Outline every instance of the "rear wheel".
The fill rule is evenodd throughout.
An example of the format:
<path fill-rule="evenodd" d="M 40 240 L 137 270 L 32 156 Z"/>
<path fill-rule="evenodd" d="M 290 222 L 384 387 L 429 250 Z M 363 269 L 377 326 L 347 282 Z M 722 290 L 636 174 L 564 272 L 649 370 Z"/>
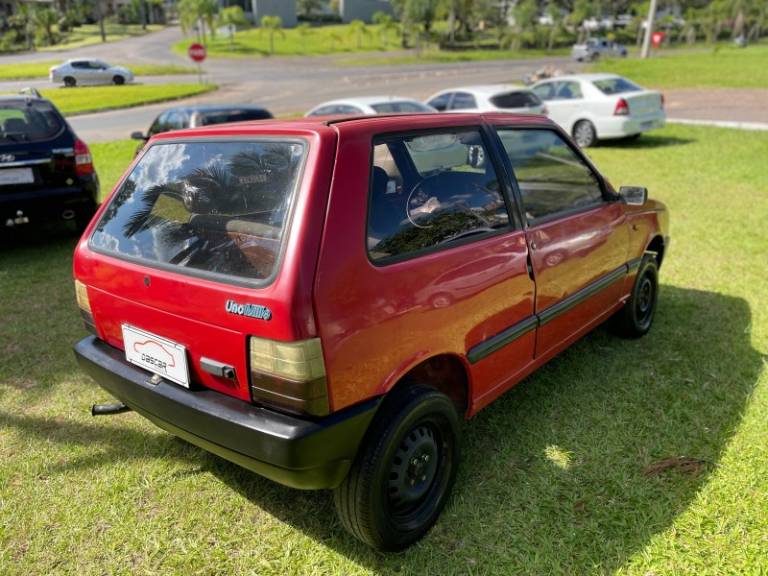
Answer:
<path fill-rule="evenodd" d="M 125 83 L 125 79 L 123 76 L 119 75 L 115 75 L 113 78 L 113 83 L 116 85 L 122 85 Z"/>
<path fill-rule="evenodd" d="M 447 396 L 430 387 L 415 384 L 387 398 L 379 411 L 348 475 L 335 492 L 336 509 L 344 527 L 361 541 L 382 551 L 394 551 L 404 549 L 424 536 L 437 519 L 448 498 L 455 479 L 459 458 L 459 422 L 455 407 Z"/>
<path fill-rule="evenodd" d="M 656 311 L 658 292 L 658 267 L 656 259 L 651 255 L 645 255 L 639 267 L 632 293 L 622 309 L 618 311 L 611 321 L 613 331 L 624 337 L 631 338 L 638 338 L 644 335 L 650 330 Z"/>
<path fill-rule="evenodd" d="M 65 86 L 68 87 L 72 87 L 76 86 L 76 80 L 74 77 L 68 76 L 63 79 L 63 81 Z"/>
<path fill-rule="evenodd" d="M 595 127 L 589 120 L 581 120 L 574 125 L 573 132 L 573 137 L 577 144 L 582 148 L 586 148 L 594 145 L 597 141 L 597 135 Z"/>

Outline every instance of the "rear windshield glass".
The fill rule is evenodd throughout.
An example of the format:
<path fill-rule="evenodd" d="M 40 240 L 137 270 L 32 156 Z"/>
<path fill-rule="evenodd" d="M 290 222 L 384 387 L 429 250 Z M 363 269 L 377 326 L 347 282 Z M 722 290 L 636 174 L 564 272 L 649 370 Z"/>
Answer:
<path fill-rule="evenodd" d="M 286 220 L 305 154 L 305 144 L 294 141 L 254 141 L 218 142 L 201 141 L 181 143 L 161 143 L 150 147 L 116 193 L 99 222 L 91 239 L 92 248 L 132 259 L 257 281 L 269 278 L 274 272 L 283 240 Z"/>
<path fill-rule="evenodd" d="M 517 92 L 512 92 L 496 95 L 490 99 L 491 103 L 498 108 L 503 109 L 534 107 L 541 104 L 541 100 L 534 93 L 526 91 L 521 91 Z"/>
<path fill-rule="evenodd" d="M 202 113 L 201 125 L 212 125 L 225 123 L 255 120 L 268 119 L 272 118 L 272 114 L 265 110 L 232 110 L 230 111 L 215 111 Z"/>
<path fill-rule="evenodd" d="M 628 80 L 623 78 L 612 78 L 608 79 L 595 81 L 593 83 L 603 94 L 610 95 L 642 90 L 642 88 Z"/>
<path fill-rule="evenodd" d="M 410 113 L 431 112 L 434 110 L 427 106 L 417 102 L 401 101 L 396 101 L 390 102 L 370 105 L 377 114 L 399 113 Z"/>
<path fill-rule="evenodd" d="M 63 120 L 51 103 L 40 100 L 0 101 L 0 143 L 19 142 L 31 142 L 49 139 L 59 134 L 63 128 Z"/>

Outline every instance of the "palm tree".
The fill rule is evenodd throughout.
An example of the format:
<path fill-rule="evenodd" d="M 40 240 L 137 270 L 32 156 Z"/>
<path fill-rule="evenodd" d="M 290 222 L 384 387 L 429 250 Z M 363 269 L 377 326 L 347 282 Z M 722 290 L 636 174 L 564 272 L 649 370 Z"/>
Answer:
<path fill-rule="evenodd" d="M 232 30 L 229 36 L 230 40 L 230 49 L 234 48 L 234 34 L 238 26 L 243 27 L 247 26 L 249 23 L 244 13 L 243 9 L 239 6 L 230 6 L 223 9 L 222 10 L 217 19 L 220 25 L 231 26 Z"/>
<path fill-rule="evenodd" d="M 362 20 L 357 19 L 351 21 L 348 26 L 351 34 L 353 34 L 356 39 L 356 47 L 358 50 L 362 48 L 362 40 L 364 36 L 368 34 L 368 30 L 365 24 Z"/>
<path fill-rule="evenodd" d="M 269 53 L 274 55 L 274 38 L 277 33 L 284 38 L 284 34 L 282 31 L 282 20 L 280 16 L 272 15 L 266 15 L 261 18 L 261 28 L 268 31 L 269 37 Z"/>
<path fill-rule="evenodd" d="M 310 25 L 306 22 L 297 26 L 296 29 L 301 41 L 302 53 L 306 53 L 306 43 L 307 39 L 312 33 L 312 29 Z"/>
<path fill-rule="evenodd" d="M 393 30 L 398 31 L 398 25 L 391 15 L 381 11 L 377 11 L 373 15 L 372 19 L 373 23 L 379 26 L 380 41 L 382 48 L 386 47 L 389 32 Z"/>
<path fill-rule="evenodd" d="M 59 15 L 53 9 L 47 8 L 35 10 L 32 14 L 32 18 L 36 26 L 44 30 L 48 44 L 49 45 L 55 45 L 55 38 L 53 32 L 53 26 L 57 24 L 59 19 Z"/>

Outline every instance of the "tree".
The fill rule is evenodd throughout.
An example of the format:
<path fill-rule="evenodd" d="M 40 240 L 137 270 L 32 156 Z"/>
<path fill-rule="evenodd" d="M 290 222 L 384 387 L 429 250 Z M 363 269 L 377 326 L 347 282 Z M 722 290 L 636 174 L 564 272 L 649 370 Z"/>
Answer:
<path fill-rule="evenodd" d="M 362 49 L 362 40 L 364 36 L 368 35 L 368 30 L 365 24 L 362 20 L 356 19 L 349 22 L 349 30 L 354 36 L 356 40 L 356 45 L 357 49 Z"/>
<path fill-rule="evenodd" d="M 249 25 L 249 21 L 245 16 L 243 9 L 239 6 L 230 6 L 221 10 L 218 19 L 219 24 L 223 26 L 231 26 L 232 28 L 229 38 L 230 38 L 230 47 L 234 48 L 234 35 L 237 27 L 246 27 Z"/>
<path fill-rule="evenodd" d="M 262 17 L 260 22 L 262 29 L 267 30 L 269 37 L 269 53 L 274 55 L 274 41 L 275 35 L 279 35 L 284 38 L 284 34 L 282 31 L 282 20 L 280 16 L 274 15 L 266 15 Z"/>
<path fill-rule="evenodd" d="M 197 25 L 197 30 L 198 40 L 205 42 L 206 38 L 206 25 L 212 36 L 215 36 L 215 30 L 214 26 L 218 9 L 218 4 L 216 0 L 180 0 L 178 4 L 179 19 L 183 31 L 186 33 Z"/>
<path fill-rule="evenodd" d="M 314 13 L 320 11 L 322 8 L 323 4 L 322 0 L 297 0 L 297 9 L 300 14 L 306 17 L 310 16 Z"/>
<path fill-rule="evenodd" d="M 307 50 L 306 44 L 307 38 L 313 33 L 311 26 L 305 22 L 296 26 L 296 30 L 301 40 L 302 52 L 306 54 Z"/>
<path fill-rule="evenodd" d="M 398 26 L 394 19 L 391 15 L 381 11 L 378 11 L 373 14 L 372 20 L 379 28 L 380 43 L 382 44 L 382 47 L 386 47 L 389 32 L 393 30 L 397 32 Z"/>
<path fill-rule="evenodd" d="M 36 27 L 44 31 L 48 45 L 54 45 L 56 41 L 53 31 L 53 27 L 58 23 L 59 19 L 58 13 L 52 9 L 48 8 L 34 10 L 32 14 L 32 19 Z"/>

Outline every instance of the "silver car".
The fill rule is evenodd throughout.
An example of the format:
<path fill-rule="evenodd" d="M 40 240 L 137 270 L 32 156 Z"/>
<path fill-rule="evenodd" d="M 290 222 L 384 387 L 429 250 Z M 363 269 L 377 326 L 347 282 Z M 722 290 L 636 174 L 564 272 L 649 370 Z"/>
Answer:
<path fill-rule="evenodd" d="M 129 69 L 121 66 L 112 66 L 101 60 L 93 59 L 72 59 L 60 65 L 49 69 L 49 81 L 56 83 L 62 83 L 66 86 L 108 84 L 122 85 L 134 81 L 134 75 Z"/>

